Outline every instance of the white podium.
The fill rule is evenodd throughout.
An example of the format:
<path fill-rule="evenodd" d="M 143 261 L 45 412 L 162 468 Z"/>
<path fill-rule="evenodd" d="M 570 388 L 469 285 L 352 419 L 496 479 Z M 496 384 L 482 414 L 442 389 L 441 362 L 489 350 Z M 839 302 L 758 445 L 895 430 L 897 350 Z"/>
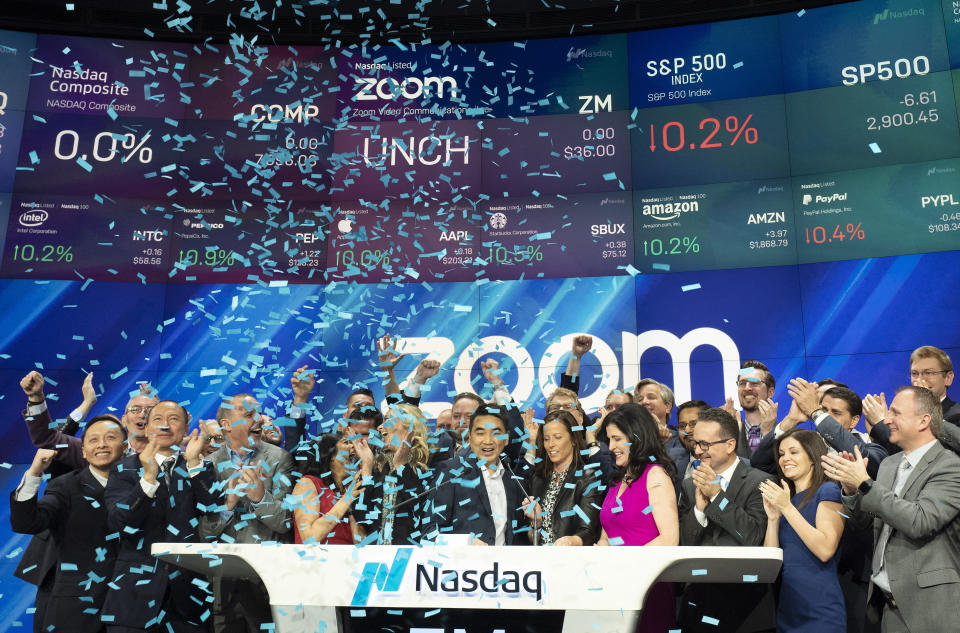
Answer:
<path fill-rule="evenodd" d="M 269 593 L 277 633 L 339 633 L 338 606 L 360 611 L 366 608 L 564 610 L 563 633 L 633 633 L 648 590 L 655 582 L 774 583 L 783 560 L 780 548 L 746 547 L 439 547 L 284 545 L 182 544 L 153 544 L 153 556 L 208 576 L 260 578 Z"/>

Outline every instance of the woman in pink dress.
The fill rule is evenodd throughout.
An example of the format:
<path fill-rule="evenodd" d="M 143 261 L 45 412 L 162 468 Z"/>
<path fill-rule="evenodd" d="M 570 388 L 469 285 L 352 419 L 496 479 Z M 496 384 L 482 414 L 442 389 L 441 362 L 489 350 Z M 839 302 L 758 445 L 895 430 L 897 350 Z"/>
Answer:
<path fill-rule="evenodd" d="M 605 417 L 598 435 L 607 442 L 614 457 L 617 468 L 600 513 L 602 532 L 598 545 L 655 546 L 675 546 L 679 544 L 679 523 L 675 489 L 672 478 L 675 468 L 659 436 L 657 423 L 647 409 L 628 402 Z M 663 633 L 676 628 L 674 591 L 671 583 L 657 583 L 648 592 L 637 629 L 637 633 Z"/>

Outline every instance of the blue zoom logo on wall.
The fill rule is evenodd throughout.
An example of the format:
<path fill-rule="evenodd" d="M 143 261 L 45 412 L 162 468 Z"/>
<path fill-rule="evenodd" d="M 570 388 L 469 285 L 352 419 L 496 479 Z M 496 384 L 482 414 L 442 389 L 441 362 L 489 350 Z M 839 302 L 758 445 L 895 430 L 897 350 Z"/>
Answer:
<path fill-rule="evenodd" d="M 416 564 L 416 592 L 424 591 L 452 593 L 472 593 L 478 590 L 492 594 L 502 591 L 507 594 L 519 594 L 522 588 L 525 592 L 534 595 L 538 601 L 542 600 L 542 573 L 538 571 L 530 571 L 521 576 L 520 572 L 512 570 L 500 570 L 499 563 L 494 562 L 491 568 L 484 571 L 476 570 L 441 570 L 432 565 Z M 375 585 L 379 591 L 394 592 L 399 590 L 413 550 L 409 548 L 398 550 L 391 566 L 377 562 L 366 563 L 351 602 L 351 606 L 365 606 L 368 602 L 370 594 Z"/>

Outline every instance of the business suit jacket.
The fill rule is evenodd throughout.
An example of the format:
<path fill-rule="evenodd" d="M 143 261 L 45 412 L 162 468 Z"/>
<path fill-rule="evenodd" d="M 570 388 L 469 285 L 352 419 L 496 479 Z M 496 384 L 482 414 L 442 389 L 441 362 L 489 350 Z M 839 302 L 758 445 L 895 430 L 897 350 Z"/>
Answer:
<path fill-rule="evenodd" d="M 184 457 L 179 455 L 170 481 L 162 474 L 158 476 L 159 487 L 153 498 L 147 497 L 140 484 L 142 470 L 138 454 L 125 457 L 116 465 L 110 475 L 104 497 L 108 513 L 108 529 L 119 534 L 119 548 L 112 582 L 103 609 L 103 614 L 114 616 L 114 625 L 145 629 L 163 608 L 167 619 L 197 621 L 209 607 L 205 602 L 208 595 L 205 580 L 198 586 L 191 582 L 199 576 L 151 556 L 151 546 L 158 542 L 202 542 L 198 529 L 200 515 L 223 504 L 223 496 L 212 488 L 216 478 L 212 464 L 207 463 L 202 473 L 189 478 Z"/>
<path fill-rule="evenodd" d="M 42 624 L 44 631 L 52 624 L 58 632 L 88 633 L 100 629 L 99 610 L 103 603 L 116 557 L 116 541 L 107 541 L 107 515 L 104 503 L 104 489 L 88 468 L 84 467 L 50 481 L 42 498 L 33 497 L 24 501 L 16 501 L 16 490 L 11 493 L 10 519 L 13 531 L 25 534 L 37 534 L 48 530 L 55 545 L 55 575 L 51 590 L 52 599 Z M 90 582 L 90 573 L 103 580 Z M 98 613 L 84 614 L 87 609 L 95 609 Z"/>
<path fill-rule="evenodd" d="M 766 530 L 767 518 L 759 488 L 760 482 L 772 479 L 768 474 L 749 466 L 741 459 L 725 491 L 721 491 L 704 509 L 709 524 L 704 528 L 695 517 L 695 488 L 692 478 L 683 479 L 679 509 L 680 521 L 680 545 L 685 546 L 762 546 Z M 681 623 L 684 631 L 760 631 L 774 628 L 776 615 L 772 596 L 766 585 L 690 583 L 686 588 L 681 604 Z M 703 623 L 703 616 L 720 620 L 718 625 Z"/>
<path fill-rule="evenodd" d="M 494 545 L 496 536 L 491 507 L 483 475 L 474 458 L 467 459 L 459 456 L 435 467 L 434 491 L 429 495 L 424 533 L 429 539 L 444 534 L 472 534 L 489 545 Z M 504 468 L 503 481 L 507 502 L 505 545 L 521 545 L 530 543 L 524 532 L 529 530 L 521 505 L 524 496 L 520 483 L 511 476 L 510 471 Z M 523 477 L 524 473 L 514 468 L 517 477 Z"/>
<path fill-rule="evenodd" d="M 261 440 L 255 440 L 249 464 L 261 463 L 264 474 L 265 493 L 260 503 L 255 504 L 244 496 L 239 500 L 229 519 L 225 520 L 218 511 L 207 513 L 200 517 L 200 534 L 206 540 L 245 544 L 254 544 L 266 541 L 293 543 L 291 511 L 282 504 L 294 485 L 291 476 L 294 464 L 292 456 L 285 450 Z M 217 480 L 212 489 L 225 496 L 236 485 L 236 481 L 231 485 L 226 482 L 237 470 L 231 460 L 228 447 L 223 445 L 206 459 L 213 464 Z"/>
<path fill-rule="evenodd" d="M 672 436 L 664 444 L 667 453 L 674 462 L 676 469 L 673 479 L 674 486 L 676 490 L 680 490 L 685 471 L 690 459 L 690 454 L 679 438 L 677 427 L 667 426 Z"/>
<path fill-rule="evenodd" d="M 21 413 L 27 426 L 32 443 L 36 448 L 57 449 L 55 460 L 64 463 L 70 470 L 78 468 L 86 464 L 86 460 L 82 457 L 82 442 L 80 438 L 72 435 L 67 435 L 61 432 L 56 424 L 52 424 L 49 408 L 31 417 L 24 408 Z"/>
<path fill-rule="evenodd" d="M 946 450 L 939 442 L 928 450 L 917 465 L 911 470 L 898 498 L 893 492 L 896 474 L 905 455 L 901 452 L 882 462 L 875 484 L 868 493 L 844 498 L 844 505 L 856 522 L 873 520 L 874 541 L 878 542 L 884 523 L 889 524 L 893 530 L 887 543 L 883 565 L 888 573 L 891 591 L 902 617 L 911 631 L 947 631 L 956 629 L 955 605 L 960 604 L 960 551 L 956 546 L 956 521 L 960 511 L 960 457 Z M 879 589 L 871 584 L 871 593 Z"/>
<path fill-rule="evenodd" d="M 953 402 L 947 395 L 941 402 L 944 421 L 949 422 L 956 425 L 960 424 L 960 403 Z"/>
<path fill-rule="evenodd" d="M 599 539 L 601 531 L 599 515 L 607 491 L 602 483 L 599 468 L 582 468 L 576 471 L 571 471 L 556 498 L 551 516 L 554 541 L 565 536 L 579 536 L 584 546 L 593 545 Z M 529 493 L 541 503 L 549 485 L 549 480 L 533 475 Z M 574 511 L 574 507 L 579 507 L 580 513 Z M 569 488 L 567 484 L 574 484 Z"/>

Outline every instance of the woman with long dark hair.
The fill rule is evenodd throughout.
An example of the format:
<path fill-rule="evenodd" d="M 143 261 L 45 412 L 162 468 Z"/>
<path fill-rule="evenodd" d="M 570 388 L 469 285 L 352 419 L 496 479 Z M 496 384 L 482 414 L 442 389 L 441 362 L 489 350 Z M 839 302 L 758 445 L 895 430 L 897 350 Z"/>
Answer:
<path fill-rule="evenodd" d="M 583 456 L 585 449 L 583 434 L 573 430 L 581 425 L 570 412 L 562 410 L 548 413 L 537 437 L 536 464 L 529 492 L 536 501 L 531 505 L 525 499 L 524 504 L 532 529 L 529 535 L 533 540 L 533 530 L 538 530 L 538 543 L 542 545 L 571 546 L 592 546 L 599 536 L 599 512 L 603 497 L 598 464 L 588 469 Z"/>
<path fill-rule="evenodd" d="M 294 455 L 295 465 L 294 470 L 302 476 L 292 490 L 295 543 L 316 543 L 353 545 L 364 537 L 364 532 L 352 515 L 352 506 L 362 492 L 363 477 L 371 474 L 369 463 L 363 463 L 358 471 L 354 454 L 354 444 L 367 442 L 363 439 L 352 441 L 333 435 L 326 435 L 302 445 Z"/>
<path fill-rule="evenodd" d="M 628 402 L 605 416 L 598 437 L 607 442 L 614 457 L 617 468 L 600 513 L 602 532 L 598 545 L 657 546 L 675 546 L 679 544 L 679 523 L 676 493 L 672 482 L 676 469 L 661 439 L 657 422 L 645 407 Z M 663 633 L 675 626 L 675 602 L 672 583 L 657 583 L 649 592 L 637 631 Z"/>
<path fill-rule="evenodd" d="M 777 630 L 786 633 L 842 633 L 846 628 L 845 606 L 837 572 L 839 546 L 844 527 L 840 489 L 836 483 L 828 481 L 820 459 L 827 454 L 827 446 L 819 434 L 811 430 L 793 429 L 780 437 L 775 447 L 781 485 L 765 480 L 760 486 L 768 521 L 764 546 L 783 548 L 783 573 L 777 616 Z"/>

